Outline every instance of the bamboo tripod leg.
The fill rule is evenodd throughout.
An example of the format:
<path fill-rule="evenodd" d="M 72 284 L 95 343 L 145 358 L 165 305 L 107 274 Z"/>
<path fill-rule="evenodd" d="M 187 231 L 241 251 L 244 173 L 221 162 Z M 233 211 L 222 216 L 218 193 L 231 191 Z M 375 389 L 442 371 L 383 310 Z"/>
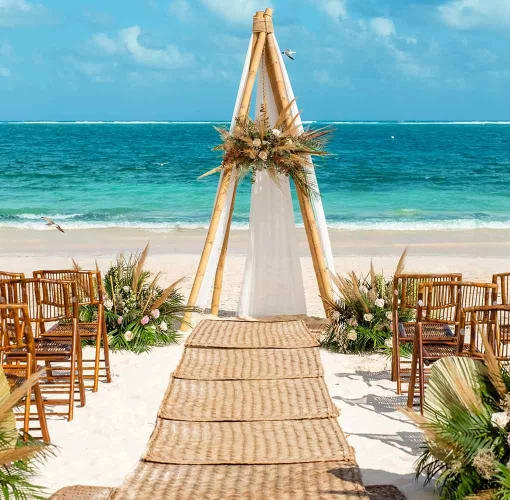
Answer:
<path fill-rule="evenodd" d="M 318 284 L 325 311 L 327 314 L 327 300 L 332 300 L 332 293 L 330 281 L 323 251 L 315 220 L 315 216 L 309 200 L 306 195 L 299 190 L 297 190 L 298 197 L 309 244 L 311 255 Z M 267 50 L 269 63 L 268 68 L 271 84 L 275 84 L 274 93 L 277 106 L 280 112 L 288 106 L 288 100 L 285 85 L 274 38 L 274 34 L 270 33 L 267 38 L 266 50 Z M 287 119 L 288 125 L 293 120 L 289 112 Z"/>
<path fill-rule="evenodd" d="M 220 186 L 206 240 L 202 253 L 199 265 L 188 301 L 188 307 L 194 307 L 196 303 L 212 248 L 214 239 L 215 238 L 229 185 L 231 177 L 231 172 L 227 171 L 222 177 Z M 266 40 L 266 33 L 261 31 L 256 39 L 254 48 L 251 55 L 249 69 L 238 115 L 239 119 L 244 119 L 248 113 L 250 100 L 258 68 Z M 182 331 L 188 331 L 192 312 L 186 312 L 180 327 Z M 256 17 L 262 17 L 264 12 L 257 12 Z"/>
<path fill-rule="evenodd" d="M 238 180 L 236 177 L 233 187 L 233 191 L 229 213 L 222 247 L 215 278 L 211 308 L 211 314 L 218 316 L 219 310 L 220 300 L 225 263 L 229 240 L 230 235 L 230 231 L 236 196 L 238 184 Z"/>

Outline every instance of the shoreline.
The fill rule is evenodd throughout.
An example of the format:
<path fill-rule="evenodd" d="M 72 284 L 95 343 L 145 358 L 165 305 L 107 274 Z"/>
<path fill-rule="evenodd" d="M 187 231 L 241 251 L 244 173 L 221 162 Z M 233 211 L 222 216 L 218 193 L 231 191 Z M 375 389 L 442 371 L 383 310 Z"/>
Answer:
<path fill-rule="evenodd" d="M 72 257 L 76 255 L 91 256 L 99 258 L 109 255 L 113 258 L 118 252 L 125 251 L 131 252 L 144 247 L 147 242 L 151 241 L 151 254 L 200 254 L 206 235 L 206 229 L 176 229 L 165 231 L 129 228 L 110 228 L 69 230 L 63 234 L 53 230 L 38 230 L 6 228 L 0 228 L 0 257 L 47 254 Z M 399 255 L 406 246 L 413 255 L 424 256 L 504 257 L 510 255 L 510 229 L 412 230 L 354 230 L 330 229 L 329 232 L 334 256 L 368 256 L 372 257 L 394 255 Z M 229 255 L 236 256 L 246 255 L 249 234 L 247 230 L 232 229 L 229 244 Z M 300 255 L 304 257 L 309 255 L 304 229 L 298 228 L 296 232 Z"/>

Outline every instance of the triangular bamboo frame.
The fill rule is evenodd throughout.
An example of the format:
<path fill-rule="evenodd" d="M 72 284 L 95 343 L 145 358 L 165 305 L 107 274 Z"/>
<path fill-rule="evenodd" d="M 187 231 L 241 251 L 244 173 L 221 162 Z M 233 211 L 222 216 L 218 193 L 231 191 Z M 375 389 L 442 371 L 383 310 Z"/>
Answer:
<path fill-rule="evenodd" d="M 282 112 L 289 104 L 279 57 L 276 47 L 272 19 L 272 9 L 268 8 L 264 11 L 259 11 L 255 14 L 253 24 L 253 47 L 246 82 L 239 109 L 238 118 L 242 120 L 248 115 L 251 97 L 259 65 L 265 48 L 267 70 L 278 113 Z M 296 189 L 320 294 L 326 314 L 328 313 L 327 301 L 332 299 L 332 291 L 330 278 L 312 206 L 308 197 L 301 190 Z M 206 239 L 192 289 L 188 301 L 188 306 L 195 307 L 211 252 L 230 183 L 233 170 L 228 170 L 221 175 L 220 183 Z M 211 309 L 212 315 L 218 315 L 224 269 L 237 186 L 237 178 L 234 187 L 234 191 L 215 278 Z M 187 312 L 184 317 L 181 330 L 188 331 L 191 313 Z M 290 123 L 293 118 L 290 109 L 286 120 Z"/>

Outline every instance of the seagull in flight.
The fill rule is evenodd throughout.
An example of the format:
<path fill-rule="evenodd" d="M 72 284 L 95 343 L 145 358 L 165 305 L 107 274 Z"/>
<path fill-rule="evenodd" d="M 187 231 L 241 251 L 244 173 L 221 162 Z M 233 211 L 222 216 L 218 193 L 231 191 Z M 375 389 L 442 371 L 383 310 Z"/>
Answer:
<path fill-rule="evenodd" d="M 297 52 L 290 50 L 292 49 L 286 48 L 282 53 L 282 54 L 287 56 L 288 57 L 292 60 L 295 60 L 293 56 Z"/>
<path fill-rule="evenodd" d="M 56 223 L 51 219 L 47 217 L 42 217 L 40 218 L 46 221 L 46 226 L 54 227 L 59 231 L 63 233 L 65 232 L 61 227 L 61 226 Z"/>

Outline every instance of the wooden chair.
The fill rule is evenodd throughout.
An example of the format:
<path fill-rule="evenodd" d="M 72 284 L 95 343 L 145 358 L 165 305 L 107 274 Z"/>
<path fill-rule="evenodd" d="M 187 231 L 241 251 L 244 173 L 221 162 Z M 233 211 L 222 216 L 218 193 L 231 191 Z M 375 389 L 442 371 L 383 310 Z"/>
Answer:
<path fill-rule="evenodd" d="M 491 306 L 497 299 L 497 285 L 490 283 L 480 283 L 452 281 L 448 282 L 425 283 L 420 285 L 418 295 L 418 315 L 417 319 L 408 395 L 408 407 L 412 408 L 414 404 L 414 396 L 416 383 L 418 379 L 420 411 L 423 412 L 425 380 L 425 366 L 429 366 L 435 361 L 444 357 L 459 355 L 478 356 L 480 353 L 470 352 L 469 345 L 465 343 L 466 327 L 470 319 L 470 311 L 472 307 Z M 434 335 L 441 327 L 446 334 L 442 338 Z"/>
<path fill-rule="evenodd" d="M 507 366 L 510 362 L 510 305 L 506 304 L 498 304 L 496 305 L 486 306 L 470 308 L 463 311 L 461 322 L 463 328 L 468 322 L 470 327 L 469 338 L 467 349 L 474 356 L 479 356 L 483 357 L 485 350 L 484 338 L 487 340 L 499 362 Z"/>
<path fill-rule="evenodd" d="M 417 314 L 418 290 L 420 285 L 424 283 L 450 281 L 461 281 L 462 275 L 458 273 L 450 273 L 448 274 L 398 274 L 394 276 L 393 285 L 392 318 L 393 341 L 392 358 L 392 380 L 397 382 L 397 393 L 402 394 L 402 384 L 408 379 L 410 372 L 410 368 L 405 365 L 410 365 L 410 361 L 406 361 L 401 359 L 400 351 L 402 344 L 412 344 L 414 339 Z M 411 313 L 414 317 L 414 321 L 401 321 L 400 317 L 405 314 L 407 316 Z M 440 328 L 438 334 L 444 333 Z M 435 334 L 431 330 L 430 334 Z"/>
<path fill-rule="evenodd" d="M 29 317 L 27 305 L 0 304 L 0 331 L 1 337 L 0 354 L 3 370 L 11 389 L 21 385 L 40 369 L 37 365 L 35 350 L 35 344 Z M 24 402 L 24 411 L 16 414 L 18 421 L 20 416 L 23 421 L 23 431 L 26 436 L 33 430 L 40 430 L 43 441 L 50 443 L 50 437 L 47 425 L 45 407 L 39 383 L 37 381 L 26 395 Z M 5 363 L 5 357 L 14 349 L 22 349 L 25 353 L 24 358 L 14 363 Z M 30 424 L 35 420 L 31 412 L 32 392 L 34 397 L 37 418 L 40 427 L 34 427 Z"/>
<path fill-rule="evenodd" d="M 66 416 L 69 421 L 73 420 L 74 412 L 75 392 L 79 392 L 79 401 L 83 407 L 86 401 L 82 365 L 82 352 L 80 339 L 78 333 L 79 312 L 77 286 L 75 282 L 33 278 L 0 282 L 0 297 L 8 303 L 21 304 L 28 304 L 28 312 L 30 321 L 35 332 L 35 352 L 36 360 L 45 363 L 45 376 L 41 378 L 41 387 L 46 400 L 46 405 L 67 405 L 67 412 L 47 411 L 48 415 Z M 73 335 L 67 340 L 62 340 L 49 334 L 49 329 L 54 325 L 60 323 L 69 323 Z M 14 362 L 25 356 L 26 351 L 20 348 L 11 350 L 6 356 L 7 362 Z M 65 400 L 54 397 L 59 395 L 66 395 Z"/>
<path fill-rule="evenodd" d="M 100 363 L 103 362 L 106 382 L 111 382 L 111 377 L 107 331 L 105 319 L 103 290 L 101 274 L 99 270 L 40 270 L 33 273 L 35 278 L 58 280 L 73 281 L 77 282 L 78 304 L 80 311 L 86 308 L 90 309 L 88 313 L 94 317 L 93 321 L 79 321 L 79 335 L 81 340 L 91 340 L 95 342 L 95 356 L 93 360 L 83 360 L 83 371 L 93 371 L 93 375 L 85 376 L 86 379 L 93 378 L 93 392 L 98 391 L 100 368 Z M 68 340 L 72 334 L 72 329 L 70 323 L 60 323 L 52 327 L 44 336 L 50 336 L 55 339 Z M 101 341 L 103 345 L 104 356 L 101 360 Z"/>
<path fill-rule="evenodd" d="M 510 272 L 508 273 L 501 273 L 493 275 L 493 283 L 497 284 L 498 286 L 499 295 L 501 303 L 502 304 L 506 305 L 510 304 Z"/>

